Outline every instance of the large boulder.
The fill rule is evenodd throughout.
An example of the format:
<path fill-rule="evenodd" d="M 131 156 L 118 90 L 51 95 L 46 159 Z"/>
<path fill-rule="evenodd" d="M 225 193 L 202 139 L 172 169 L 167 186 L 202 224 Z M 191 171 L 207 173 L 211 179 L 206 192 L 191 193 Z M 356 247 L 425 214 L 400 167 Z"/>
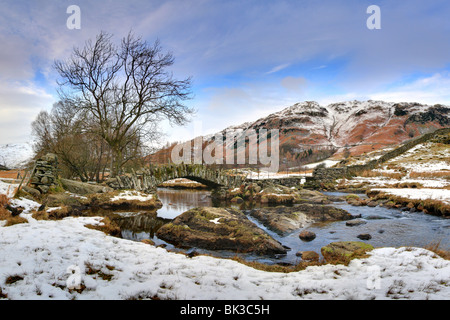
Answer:
<path fill-rule="evenodd" d="M 248 214 L 257 219 L 264 225 L 271 230 L 281 235 L 292 232 L 300 228 L 303 228 L 312 223 L 322 221 L 333 221 L 348 220 L 354 218 L 351 214 L 345 210 L 331 206 L 307 203 L 303 203 L 290 207 L 281 206 L 249 210 Z"/>
<path fill-rule="evenodd" d="M 287 250 L 277 241 L 258 227 L 247 218 L 245 214 L 238 210 L 227 208 L 202 207 L 189 210 L 178 216 L 171 222 L 162 226 L 156 233 L 157 237 L 179 247 L 194 247 L 212 250 L 229 250 L 237 252 L 254 253 L 263 255 L 286 254 Z"/>
<path fill-rule="evenodd" d="M 321 248 L 321 252 L 325 260 L 329 262 L 334 261 L 341 261 L 345 262 L 355 257 L 361 256 L 374 248 L 372 245 L 363 242 L 357 241 L 340 241 L 338 242 L 333 242 Z"/>
<path fill-rule="evenodd" d="M 111 192 L 115 189 L 113 189 L 107 186 L 81 182 L 67 179 L 60 179 L 62 185 L 64 189 L 70 192 L 81 195 L 84 195 L 96 193 L 102 193 Z"/>

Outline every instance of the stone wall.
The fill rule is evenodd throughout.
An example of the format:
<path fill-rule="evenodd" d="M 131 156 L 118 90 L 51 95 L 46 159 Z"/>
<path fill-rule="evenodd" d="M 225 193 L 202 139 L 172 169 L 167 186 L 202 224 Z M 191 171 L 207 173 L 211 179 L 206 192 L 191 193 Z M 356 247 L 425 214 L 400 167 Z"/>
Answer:
<path fill-rule="evenodd" d="M 225 186 L 230 188 L 239 186 L 244 182 L 244 177 L 239 176 L 229 175 L 220 170 L 211 169 L 205 166 L 199 165 L 187 165 L 182 164 L 178 165 L 154 166 L 138 171 L 116 177 L 109 180 L 105 183 L 110 187 L 116 189 L 133 189 L 141 191 L 152 191 L 163 182 L 177 178 L 185 178 L 196 181 L 211 187 Z"/>
<path fill-rule="evenodd" d="M 286 177 L 288 178 L 267 179 L 248 179 L 244 182 L 249 183 L 254 183 L 262 187 L 263 188 L 272 185 L 282 185 L 288 187 L 296 187 L 300 185 L 305 181 L 305 177 Z"/>
<path fill-rule="evenodd" d="M 57 170 L 58 162 L 57 156 L 54 154 L 48 154 L 43 157 L 35 161 L 35 167 L 32 173 L 31 178 L 29 182 L 29 186 L 40 191 L 43 194 L 47 193 L 50 188 L 56 186 L 57 182 L 58 174 Z"/>

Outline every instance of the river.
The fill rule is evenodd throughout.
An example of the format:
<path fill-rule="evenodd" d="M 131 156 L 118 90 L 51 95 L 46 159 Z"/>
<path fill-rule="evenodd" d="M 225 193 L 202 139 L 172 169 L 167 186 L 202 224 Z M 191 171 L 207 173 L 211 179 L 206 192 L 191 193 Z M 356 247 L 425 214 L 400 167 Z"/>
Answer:
<path fill-rule="evenodd" d="M 245 259 L 257 261 L 264 263 L 281 263 L 294 264 L 299 262 L 300 258 L 295 254 L 299 251 L 307 251 L 312 250 L 320 253 L 320 248 L 334 241 L 360 241 L 356 236 L 366 233 L 370 234 L 372 238 L 364 241 L 376 247 L 397 246 L 415 246 L 422 247 L 439 242 L 442 249 L 450 249 L 450 220 L 418 212 L 412 213 L 395 209 L 388 209 L 383 207 L 353 206 L 349 205 L 344 202 L 336 202 L 331 205 L 347 210 L 353 215 L 360 215 L 367 223 L 362 225 L 350 227 L 343 221 L 311 224 L 307 229 L 316 233 L 316 237 L 313 241 L 304 242 L 298 238 L 299 230 L 283 236 L 277 234 L 267 229 L 252 217 L 248 216 L 250 220 L 256 224 L 285 246 L 291 248 L 286 256 L 274 257 L 265 257 L 250 255 L 242 255 Z M 221 206 L 221 204 L 212 202 L 209 190 L 198 190 L 158 188 L 158 197 L 164 206 L 155 212 L 146 212 L 140 211 L 119 213 L 120 218 L 116 219 L 121 227 L 123 238 L 138 241 L 145 239 L 152 239 L 156 245 L 162 245 L 169 249 L 176 251 L 183 251 L 157 238 L 154 234 L 160 226 L 171 221 L 178 215 L 192 208 L 202 206 Z M 222 251 L 211 251 L 195 248 L 187 251 L 195 250 L 199 253 L 206 253 L 221 257 L 234 257 L 237 253 Z M 343 193 L 324 193 L 337 196 L 346 195 Z"/>

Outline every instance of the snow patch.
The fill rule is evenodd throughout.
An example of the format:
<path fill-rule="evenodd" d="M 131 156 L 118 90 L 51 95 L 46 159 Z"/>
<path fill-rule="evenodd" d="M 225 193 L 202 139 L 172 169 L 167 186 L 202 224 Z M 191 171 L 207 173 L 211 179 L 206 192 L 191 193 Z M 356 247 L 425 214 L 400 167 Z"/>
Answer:
<path fill-rule="evenodd" d="M 112 198 L 111 197 L 111 201 L 128 200 L 147 201 L 153 199 L 153 195 L 151 194 L 144 194 L 138 191 L 135 191 L 127 190 L 123 192 L 122 192 L 118 195 Z"/>

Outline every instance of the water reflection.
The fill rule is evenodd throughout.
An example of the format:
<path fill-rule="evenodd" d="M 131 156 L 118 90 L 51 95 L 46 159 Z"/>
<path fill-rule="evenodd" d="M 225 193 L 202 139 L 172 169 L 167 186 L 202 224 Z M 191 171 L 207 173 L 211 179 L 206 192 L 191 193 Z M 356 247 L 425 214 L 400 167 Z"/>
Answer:
<path fill-rule="evenodd" d="M 157 194 L 159 198 L 163 205 L 163 207 L 157 210 L 157 216 L 162 218 L 169 219 L 174 219 L 175 217 L 188 210 L 196 207 L 219 206 L 219 204 L 213 202 L 210 196 L 210 191 L 206 190 L 177 189 L 163 188 L 158 188 Z"/>
<path fill-rule="evenodd" d="M 117 218 L 116 217 L 115 222 L 120 226 L 121 230 L 128 230 L 134 233 L 145 233 L 149 236 L 146 238 L 153 238 L 157 230 L 163 225 L 171 221 L 171 219 L 165 219 L 157 216 L 155 212 L 141 212 L 135 215 Z"/>

